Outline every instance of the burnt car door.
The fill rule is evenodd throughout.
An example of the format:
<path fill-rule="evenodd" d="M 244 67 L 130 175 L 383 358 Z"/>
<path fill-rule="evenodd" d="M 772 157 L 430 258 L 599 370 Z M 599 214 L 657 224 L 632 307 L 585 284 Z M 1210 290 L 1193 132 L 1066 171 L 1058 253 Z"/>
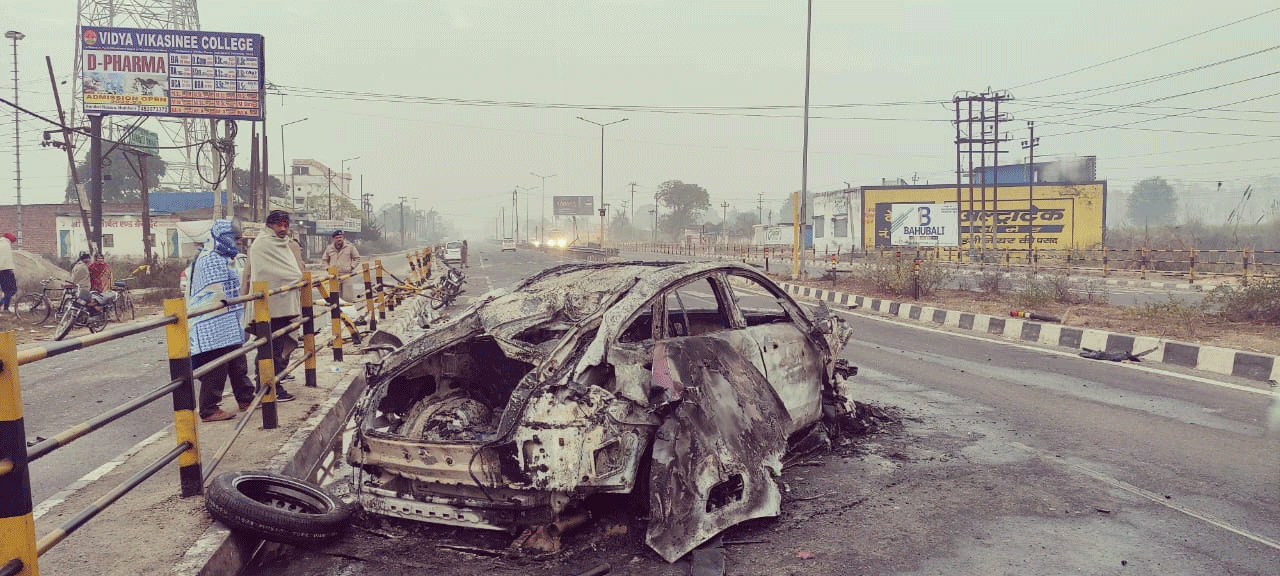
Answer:
<path fill-rule="evenodd" d="M 812 326 L 795 305 L 776 286 L 740 270 L 731 270 L 724 276 L 726 289 L 730 292 L 734 304 L 735 322 L 742 327 L 737 331 L 738 337 L 750 341 L 757 354 L 747 356 L 764 376 L 784 403 L 794 425 L 789 434 L 816 422 L 822 414 L 822 387 L 826 379 L 825 365 L 829 352 L 823 348 L 827 342 L 813 336 Z"/>
<path fill-rule="evenodd" d="M 665 415 L 653 441 L 649 482 L 650 519 L 645 541 L 670 563 L 726 528 L 749 519 L 777 515 L 781 496 L 772 478 L 780 473 L 791 422 L 787 409 L 753 361 L 745 356 L 759 354 L 752 344 L 743 355 L 741 332 L 746 327 L 735 321 L 733 305 L 718 273 L 671 287 L 656 300 L 653 314 L 664 324 L 652 350 L 650 402 L 656 412 Z"/>

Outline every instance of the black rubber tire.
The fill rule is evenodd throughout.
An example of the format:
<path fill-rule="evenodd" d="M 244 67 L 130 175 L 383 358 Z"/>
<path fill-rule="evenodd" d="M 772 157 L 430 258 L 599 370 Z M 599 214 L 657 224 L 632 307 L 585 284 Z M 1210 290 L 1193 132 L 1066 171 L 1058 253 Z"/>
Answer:
<path fill-rule="evenodd" d="M 117 303 L 117 312 L 118 320 L 129 319 L 127 320 L 132 320 L 136 319 L 136 312 L 132 298 L 126 293 L 121 295 Z"/>
<path fill-rule="evenodd" d="M 98 314 L 91 315 L 85 320 L 85 324 L 91 333 L 96 333 L 102 331 L 110 321 L 106 311 Z"/>
<path fill-rule="evenodd" d="M 16 310 L 19 317 L 33 325 L 40 325 L 47 321 L 52 312 L 50 301 L 45 298 L 42 294 L 37 293 L 25 294 L 16 304 Z"/>
<path fill-rule="evenodd" d="M 223 473 L 215 477 L 205 492 L 205 506 L 213 517 L 231 529 L 241 531 L 266 540 L 304 547 L 322 543 L 341 534 L 347 526 L 352 512 L 352 507 L 315 484 L 269 471 L 248 470 Z"/>
<path fill-rule="evenodd" d="M 80 313 L 79 308 L 73 305 L 68 307 L 63 313 L 53 339 L 57 341 L 65 337 L 75 323 L 76 316 Z"/>

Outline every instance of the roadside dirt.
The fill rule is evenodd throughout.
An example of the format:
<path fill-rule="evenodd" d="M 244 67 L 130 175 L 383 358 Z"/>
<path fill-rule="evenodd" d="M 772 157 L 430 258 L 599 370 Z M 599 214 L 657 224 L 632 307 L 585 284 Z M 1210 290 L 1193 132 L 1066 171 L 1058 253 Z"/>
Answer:
<path fill-rule="evenodd" d="M 896 296 L 877 292 L 869 283 L 841 277 L 833 284 L 828 280 L 811 280 L 798 282 L 805 285 L 846 292 L 852 294 L 920 304 L 945 309 L 1007 317 L 1014 309 L 1062 318 L 1062 325 L 1138 335 L 1178 340 L 1265 354 L 1280 355 L 1280 327 L 1272 325 L 1228 322 L 1204 315 L 1191 321 L 1168 317 L 1153 319 L 1140 317 L 1133 308 L 1114 305 L 1103 302 L 1069 303 L 1053 303 L 1036 310 L 1027 310 L 1016 304 L 1014 296 L 1007 291 L 995 294 L 961 290 L 941 290 L 918 301 L 911 300 L 910 296 Z M 1103 288 L 1100 295 L 1105 298 L 1106 292 Z"/>

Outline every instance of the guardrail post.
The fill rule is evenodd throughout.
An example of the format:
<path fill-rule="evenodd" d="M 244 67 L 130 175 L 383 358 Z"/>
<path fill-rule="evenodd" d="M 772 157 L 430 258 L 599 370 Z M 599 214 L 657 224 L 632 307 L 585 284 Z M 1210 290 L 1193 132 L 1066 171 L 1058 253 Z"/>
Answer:
<path fill-rule="evenodd" d="M 1194 283 L 1196 280 L 1197 249 L 1193 246 L 1190 250 L 1189 261 L 1189 283 Z"/>
<path fill-rule="evenodd" d="M 375 309 L 373 288 L 371 271 L 369 264 L 366 262 L 362 264 L 362 273 L 365 290 L 365 304 L 366 320 L 371 332 L 377 330 L 377 317 L 375 313 Z"/>
<path fill-rule="evenodd" d="M 415 261 L 413 257 L 412 252 L 406 252 L 406 258 L 408 261 L 410 268 L 410 273 L 409 275 L 410 281 L 416 284 L 418 280 L 417 269 Z"/>
<path fill-rule="evenodd" d="M 182 385 L 175 389 L 172 395 L 175 426 L 175 439 L 178 444 L 189 443 L 189 448 L 178 457 L 182 498 L 202 494 L 202 475 L 196 418 L 196 397 L 189 342 L 188 322 L 184 300 L 179 298 L 164 299 L 163 307 L 164 315 L 177 317 L 177 322 L 166 326 L 166 338 L 168 346 L 169 370 L 171 379 L 182 379 Z"/>
<path fill-rule="evenodd" d="M 306 285 L 301 294 L 301 304 L 304 321 L 303 328 L 303 342 L 305 358 L 304 369 L 306 387 L 317 387 L 315 338 L 316 330 L 314 320 L 314 294 L 315 288 L 311 271 L 304 271 L 303 276 L 303 281 Z"/>
<path fill-rule="evenodd" d="M 332 266 L 328 268 L 330 288 L 330 292 L 328 296 L 328 302 L 331 307 L 331 329 L 333 338 L 332 343 L 332 348 L 333 360 L 339 362 L 343 361 L 343 344 L 341 314 L 338 298 L 340 286 L 338 281 L 336 268 Z"/>
<path fill-rule="evenodd" d="M 261 403 L 263 425 L 264 430 L 278 428 L 278 412 L 277 408 L 274 357 L 274 341 L 270 324 L 270 313 L 267 294 L 269 290 L 267 282 L 259 281 L 252 284 L 251 291 L 260 295 L 254 302 L 254 319 L 252 327 L 256 338 L 265 340 L 256 350 L 256 362 L 260 388 L 268 389 Z"/>
<path fill-rule="evenodd" d="M 0 495 L 0 535 L 0 562 L 4 568 L 17 567 L 17 574 L 25 576 L 38 574 L 36 541 L 24 422 L 23 417 L 15 335 L 11 332 L 0 333 Z"/>
<path fill-rule="evenodd" d="M 423 261 L 421 267 L 424 271 L 424 281 L 429 279 L 432 273 L 433 261 L 432 252 L 429 250 L 423 250 Z"/>
<path fill-rule="evenodd" d="M 377 291 L 377 310 L 379 319 L 386 319 L 386 297 L 384 279 L 384 269 L 381 259 L 375 259 Z"/>

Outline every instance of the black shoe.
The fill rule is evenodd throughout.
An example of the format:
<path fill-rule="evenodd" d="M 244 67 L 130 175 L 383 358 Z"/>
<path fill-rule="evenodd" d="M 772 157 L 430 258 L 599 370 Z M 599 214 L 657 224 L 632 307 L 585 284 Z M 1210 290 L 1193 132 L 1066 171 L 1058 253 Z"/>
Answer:
<path fill-rule="evenodd" d="M 279 382 L 285 382 L 294 381 L 295 379 L 294 375 L 292 374 L 284 374 L 279 380 Z"/>
<path fill-rule="evenodd" d="M 276 394 L 276 402 L 287 402 L 295 400 L 296 396 L 290 393 L 283 391 L 281 391 Z"/>

